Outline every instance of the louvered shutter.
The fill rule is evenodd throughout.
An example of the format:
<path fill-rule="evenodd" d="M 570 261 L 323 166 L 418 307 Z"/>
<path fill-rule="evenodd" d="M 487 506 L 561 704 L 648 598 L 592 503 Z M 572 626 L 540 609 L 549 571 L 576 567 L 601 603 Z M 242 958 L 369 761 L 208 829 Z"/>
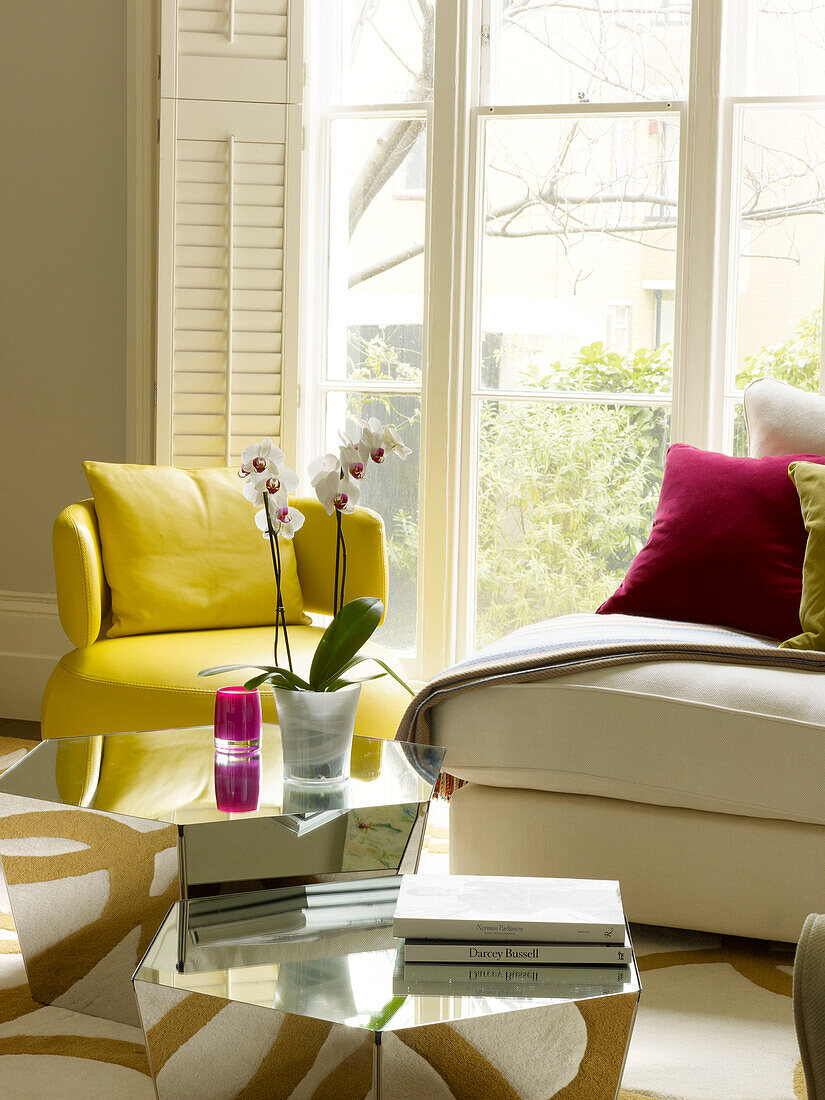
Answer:
<path fill-rule="evenodd" d="M 300 22 L 295 0 L 242 0 L 243 8 L 218 0 L 164 0 L 160 157 L 158 312 L 158 459 L 182 466 L 235 465 L 245 444 L 269 435 L 278 442 L 282 435 L 281 404 L 287 360 L 283 306 L 297 280 L 297 227 L 300 201 L 301 105 L 289 101 L 296 64 L 292 28 Z"/>

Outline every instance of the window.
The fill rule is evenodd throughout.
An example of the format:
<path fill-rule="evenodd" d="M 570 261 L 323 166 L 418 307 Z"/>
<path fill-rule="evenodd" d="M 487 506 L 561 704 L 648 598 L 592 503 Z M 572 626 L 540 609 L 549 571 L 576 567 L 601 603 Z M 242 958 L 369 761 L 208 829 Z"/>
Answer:
<path fill-rule="evenodd" d="M 358 420 L 374 416 L 396 425 L 412 452 L 406 462 L 388 461 L 379 475 L 365 481 L 361 502 L 383 515 L 389 540 L 390 602 L 381 640 L 402 654 L 413 655 L 417 646 L 421 389 L 427 283 L 424 259 L 427 212 L 426 201 L 406 202 L 398 199 L 425 198 L 427 191 L 427 154 L 431 114 L 434 17 L 429 4 L 410 4 L 405 0 L 339 0 L 336 19 L 320 21 L 314 45 L 319 82 L 311 88 L 317 100 L 313 149 L 320 181 L 314 203 L 321 213 L 311 238 L 315 264 L 310 267 L 323 292 L 310 358 L 316 365 L 307 380 L 303 439 L 311 450 L 336 448 L 339 429 L 355 433 Z"/>
<path fill-rule="evenodd" d="M 395 175 L 395 196 L 401 198 L 424 199 L 426 195 L 426 141 L 425 134 L 420 134 L 412 148 L 401 163 Z"/>
<path fill-rule="evenodd" d="M 820 386 L 821 320 L 825 266 L 825 13 L 816 0 L 700 0 L 692 23 L 689 0 L 613 0 L 607 5 L 537 0 L 323 0 L 324 19 L 310 19 L 308 186 L 305 285 L 307 344 L 302 436 L 309 454 L 349 418 L 374 414 L 395 422 L 414 454 L 371 482 L 368 501 L 384 515 L 390 543 L 391 608 L 383 639 L 410 658 L 412 674 L 427 676 L 489 639 L 536 619 L 594 607 L 614 589 L 649 530 L 669 440 L 742 451 L 741 393 L 749 378 L 768 373 L 814 390 Z"/>
<path fill-rule="evenodd" d="M 630 350 L 631 338 L 631 317 L 632 305 L 628 303 L 609 303 L 606 310 L 605 345 L 608 350 L 623 354 Z M 655 315 L 654 318 L 654 335 L 650 346 L 657 347 L 659 342 L 655 336 Z"/>
<path fill-rule="evenodd" d="M 814 392 L 821 387 L 821 339 L 825 262 L 825 86 L 825 11 L 811 0 L 768 0 L 748 9 L 741 42 L 733 53 L 738 78 L 728 105 L 724 169 L 730 177 L 729 217 L 726 221 L 726 289 L 724 445 L 736 453 L 745 453 L 747 445 L 742 410 L 742 390 L 750 380 L 767 374 Z"/>

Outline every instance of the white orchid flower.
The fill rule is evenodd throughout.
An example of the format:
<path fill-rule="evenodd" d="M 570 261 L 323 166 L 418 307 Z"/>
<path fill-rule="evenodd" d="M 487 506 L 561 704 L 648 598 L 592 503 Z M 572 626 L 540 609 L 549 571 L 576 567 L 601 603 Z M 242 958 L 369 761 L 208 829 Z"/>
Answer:
<path fill-rule="evenodd" d="M 265 507 L 255 514 L 255 525 L 261 530 L 264 537 L 268 538 L 268 528 L 265 509 L 269 509 L 270 522 L 274 534 L 290 539 L 294 538 L 295 533 L 303 526 L 305 519 L 304 515 L 298 510 L 278 501 L 275 496 L 267 495 Z"/>
<path fill-rule="evenodd" d="M 243 486 L 243 493 L 247 500 L 259 507 L 263 504 L 265 496 L 274 497 L 282 505 L 286 505 L 288 501 L 288 496 L 297 490 L 299 481 L 296 473 L 290 467 L 283 467 L 277 475 L 267 474 L 250 476 Z"/>
<path fill-rule="evenodd" d="M 360 489 L 357 483 L 342 466 L 339 458 L 332 454 L 327 454 L 314 459 L 308 467 L 312 485 L 318 499 L 330 516 L 336 511 L 343 513 L 352 513 L 360 497 Z"/>
<path fill-rule="evenodd" d="M 338 458 L 333 453 L 328 453 L 317 457 L 310 462 L 308 467 L 308 471 L 312 487 L 315 488 L 317 481 L 324 476 L 335 471 L 340 477 L 341 469 L 341 465 Z"/>
<path fill-rule="evenodd" d="M 411 449 L 404 444 L 395 428 L 391 425 L 387 425 L 384 429 L 385 449 L 396 454 L 400 459 L 404 460 L 412 453 Z"/>
<path fill-rule="evenodd" d="M 270 438 L 266 438 L 262 442 L 248 446 L 242 451 L 241 458 L 240 477 L 247 477 L 253 474 L 272 476 L 277 478 L 283 468 L 284 460 L 284 454 L 278 447 L 274 446 Z"/>
<path fill-rule="evenodd" d="M 366 421 L 361 421 L 362 431 L 361 438 L 359 442 L 359 450 L 365 451 L 374 462 L 378 464 L 383 463 L 386 453 L 385 429 L 378 419 L 373 417 Z"/>
<path fill-rule="evenodd" d="M 348 438 L 339 448 L 339 459 L 341 468 L 354 480 L 360 480 L 365 476 L 366 470 L 366 460 Z"/>
<path fill-rule="evenodd" d="M 368 446 L 362 435 L 358 440 L 354 440 L 345 432 L 339 430 L 339 436 L 342 446 L 339 450 L 346 449 L 348 457 L 352 457 L 353 452 L 358 455 L 358 460 L 364 465 L 364 476 L 370 457 Z"/>

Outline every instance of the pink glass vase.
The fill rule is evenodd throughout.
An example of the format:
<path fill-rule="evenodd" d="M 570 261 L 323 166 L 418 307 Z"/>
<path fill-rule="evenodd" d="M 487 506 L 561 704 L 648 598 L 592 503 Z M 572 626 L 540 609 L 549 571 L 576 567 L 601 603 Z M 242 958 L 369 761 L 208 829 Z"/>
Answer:
<path fill-rule="evenodd" d="M 222 812 L 245 812 L 258 810 L 260 795 L 262 714 L 259 691 L 240 687 L 219 688 L 216 696 L 215 715 L 215 789 L 217 809 Z"/>

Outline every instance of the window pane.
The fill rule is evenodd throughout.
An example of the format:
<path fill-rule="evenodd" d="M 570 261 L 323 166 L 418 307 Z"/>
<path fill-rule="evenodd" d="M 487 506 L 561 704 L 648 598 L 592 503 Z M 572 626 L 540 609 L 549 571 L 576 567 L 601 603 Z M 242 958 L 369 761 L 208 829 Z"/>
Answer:
<path fill-rule="evenodd" d="M 825 94 L 825 9 L 820 0 L 751 0 L 752 17 L 755 22 L 754 47 L 749 66 L 751 77 L 747 90 L 750 94 L 771 95 Z"/>
<path fill-rule="evenodd" d="M 420 455 L 420 396 L 416 394 L 390 394 L 329 393 L 327 399 L 325 436 L 328 449 L 337 453 L 339 429 L 355 437 L 360 433 L 360 420 L 375 417 L 396 427 L 404 443 L 413 450 L 404 462 L 392 454 L 379 467 L 372 463 L 361 485 L 362 493 L 359 503 L 379 513 L 384 520 L 387 536 L 389 563 L 389 601 L 386 620 L 375 636 L 384 646 L 410 654 L 415 649 L 416 629 Z"/>
<path fill-rule="evenodd" d="M 340 102 L 354 104 L 421 102 L 432 100 L 435 20 L 435 0 L 342 0 L 343 17 L 341 31 L 341 75 Z M 321 5 L 329 5 L 330 0 L 321 0 Z"/>
<path fill-rule="evenodd" d="M 818 389 L 825 250 L 825 112 L 747 109 L 742 115 L 739 192 L 740 212 L 734 236 L 739 269 L 735 270 L 737 314 L 734 389 L 741 389 L 755 377 L 772 376 L 804 389 Z"/>
<path fill-rule="evenodd" d="M 626 0 L 572 4 L 567 0 L 498 0 L 499 13 L 492 38 L 493 72 L 490 102 L 521 104 L 685 99 L 688 79 L 690 31 L 690 0 L 652 0 L 643 3 Z"/>
<path fill-rule="evenodd" d="M 744 413 L 744 405 L 740 402 L 727 402 L 726 415 L 730 425 L 730 434 L 731 444 L 729 449 L 734 456 L 748 456 L 748 443 L 747 428 Z"/>
<path fill-rule="evenodd" d="M 674 314 L 679 133 L 676 117 L 495 119 L 485 123 L 486 161 L 481 303 L 480 385 L 490 389 L 528 388 L 641 393 L 670 391 Z"/>
<path fill-rule="evenodd" d="M 407 158 L 421 157 L 421 147 L 426 148 L 425 122 L 421 119 L 347 119 L 331 123 L 331 165 L 330 192 L 328 377 L 420 382 L 423 322 L 425 202 L 409 197 Z"/>
<path fill-rule="evenodd" d="M 574 611 L 593 611 L 618 586 L 629 564 L 647 537 L 658 497 L 669 430 L 669 413 L 666 409 L 490 399 L 482 401 L 479 412 L 476 643 L 481 645 L 524 625 Z"/>

